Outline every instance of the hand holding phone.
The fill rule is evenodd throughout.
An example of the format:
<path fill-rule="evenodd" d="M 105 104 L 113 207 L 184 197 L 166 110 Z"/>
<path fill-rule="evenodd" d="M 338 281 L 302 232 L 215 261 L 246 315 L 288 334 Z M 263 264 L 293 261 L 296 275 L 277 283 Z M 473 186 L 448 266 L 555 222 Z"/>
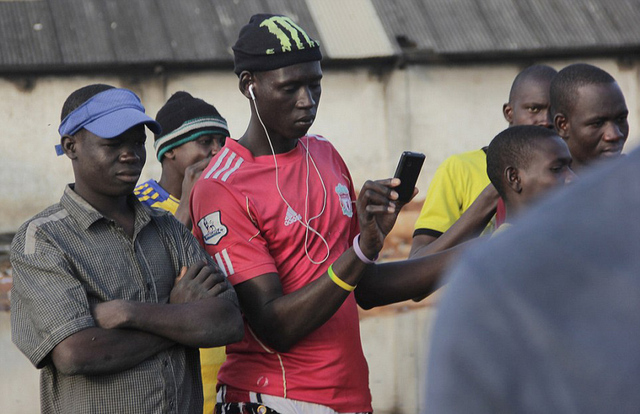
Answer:
<path fill-rule="evenodd" d="M 393 178 L 398 178 L 402 181 L 399 186 L 394 189 L 399 195 L 398 201 L 405 203 L 411 199 L 420 171 L 426 157 L 424 154 L 410 151 L 404 151 L 401 156 Z"/>

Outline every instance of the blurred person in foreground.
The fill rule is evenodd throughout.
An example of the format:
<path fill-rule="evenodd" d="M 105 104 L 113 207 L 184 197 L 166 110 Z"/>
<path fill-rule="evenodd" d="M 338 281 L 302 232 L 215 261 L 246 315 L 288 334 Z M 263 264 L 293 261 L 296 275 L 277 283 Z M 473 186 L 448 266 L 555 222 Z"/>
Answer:
<path fill-rule="evenodd" d="M 568 188 L 554 195 L 520 216 L 509 230 L 466 252 L 460 262 L 449 274 L 447 290 L 441 302 L 433 331 L 428 367 L 425 413 L 435 414 L 472 412 L 477 413 L 637 413 L 640 409 L 640 397 L 636 391 L 640 375 L 640 354 L 636 351 L 640 337 L 640 258 L 638 254 L 640 197 L 640 151 L 636 150 L 626 157 L 593 168 Z"/>

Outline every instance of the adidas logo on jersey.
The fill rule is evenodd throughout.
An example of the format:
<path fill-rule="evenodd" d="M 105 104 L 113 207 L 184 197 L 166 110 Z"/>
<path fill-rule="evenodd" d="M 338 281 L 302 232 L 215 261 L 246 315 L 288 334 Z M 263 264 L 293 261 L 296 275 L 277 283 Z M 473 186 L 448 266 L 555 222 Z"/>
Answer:
<path fill-rule="evenodd" d="M 286 227 L 298 221 L 302 219 L 301 215 L 297 213 L 290 207 L 288 207 L 284 223 Z"/>

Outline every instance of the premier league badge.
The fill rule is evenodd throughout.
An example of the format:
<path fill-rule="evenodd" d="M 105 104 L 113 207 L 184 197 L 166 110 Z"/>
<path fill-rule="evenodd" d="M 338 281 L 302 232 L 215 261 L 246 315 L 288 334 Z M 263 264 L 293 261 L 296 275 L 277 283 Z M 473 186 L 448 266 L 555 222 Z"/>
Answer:
<path fill-rule="evenodd" d="M 204 217 L 197 223 L 202 233 L 204 243 L 210 245 L 217 245 L 224 236 L 228 233 L 228 229 L 225 225 L 221 223 L 221 214 L 219 210 Z"/>

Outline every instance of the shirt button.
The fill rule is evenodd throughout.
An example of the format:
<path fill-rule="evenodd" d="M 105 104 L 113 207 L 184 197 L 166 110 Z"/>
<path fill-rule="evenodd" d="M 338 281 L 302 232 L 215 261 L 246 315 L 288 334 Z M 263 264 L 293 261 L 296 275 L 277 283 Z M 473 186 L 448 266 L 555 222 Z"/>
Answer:
<path fill-rule="evenodd" d="M 163 362 L 164 367 L 167 367 L 168 366 L 168 362 L 169 361 L 165 360 Z"/>

